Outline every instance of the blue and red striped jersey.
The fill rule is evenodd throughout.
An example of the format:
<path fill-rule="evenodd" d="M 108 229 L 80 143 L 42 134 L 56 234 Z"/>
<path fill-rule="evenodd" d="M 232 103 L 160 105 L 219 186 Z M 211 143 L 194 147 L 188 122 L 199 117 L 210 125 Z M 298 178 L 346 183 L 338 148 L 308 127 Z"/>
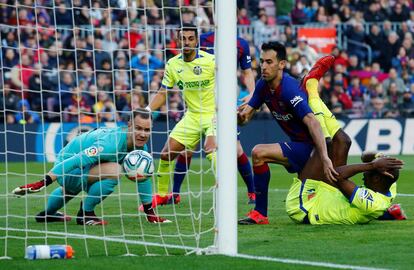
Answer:
<path fill-rule="evenodd" d="M 253 96 L 249 102 L 250 107 L 257 109 L 264 103 L 266 104 L 275 119 L 283 130 L 292 141 L 314 143 L 306 125 L 304 124 L 303 119 L 307 114 L 312 112 L 308 104 L 308 98 L 306 93 L 300 86 L 299 82 L 288 74 L 284 72 L 281 82 L 277 89 L 271 89 L 265 80 L 261 79 L 257 81 Z"/>
<path fill-rule="evenodd" d="M 248 42 L 242 38 L 238 37 L 237 40 L 237 48 L 238 56 L 237 54 L 238 63 L 239 67 L 243 70 L 245 70 L 251 68 L 251 61 L 250 50 Z M 208 33 L 201 34 L 200 37 L 200 49 L 201 49 L 211 54 L 214 54 L 214 50 L 215 34 L 214 32 L 206 32 Z"/>

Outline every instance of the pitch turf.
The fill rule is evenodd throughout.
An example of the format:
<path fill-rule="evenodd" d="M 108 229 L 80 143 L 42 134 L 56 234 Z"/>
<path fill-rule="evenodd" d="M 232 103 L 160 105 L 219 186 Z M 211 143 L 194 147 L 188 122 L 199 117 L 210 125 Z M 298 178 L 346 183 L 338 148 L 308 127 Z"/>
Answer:
<path fill-rule="evenodd" d="M 132 242 L 143 241 L 182 246 L 197 246 L 204 247 L 213 243 L 213 195 L 207 191 L 214 183 L 211 174 L 203 175 L 201 184 L 197 173 L 200 167 L 198 161 L 194 160 L 191 168 L 190 181 L 185 181 L 182 190 L 195 192 L 183 196 L 181 205 L 175 206 L 160 207 L 160 213 L 172 219 L 175 223 L 160 226 L 146 223 L 143 216 L 137 212 L 137 200 L 134 183 L 123 178 L 120 187 L 123 196 L 117 196 L 118 192 L 106 199 L 96 213 L 103 213 L 109 225 L 105 227 L 86 228 L 76 225 L 74 221 L 64 224 L 37 224 L 32 217 L 45 207 L 45 193 L 18 198 L 7 195 L 15 186 L 25 183 L 25 171 L 29 182 L 38 179 L 32 174 L 42 174 L 48 169 L 37 163 L 8 163 L 7 171 L 4 164 L 0 165 L 0 227 L 14 229 L 6 231 L 0 228 L 0 256 L 9 255 L 13 260 L 0 260 L 0 269 L 56 269 L 61 266 L 67 269 L 82 269 L 88 267 L 99 269 L 135 269 L 139 268 L 164 269 L 211 269 L 215 267 L 233 269 L 312 269 L 316 267 L 215 256 L 184 256 L 185 250 L 180 249 L 138 245 Z M 413 250 L 414 246 L 414 223 L 410 217 L 414 217 L 414 187 L 412 181 L 414 170 L 414 156 L 403 156 L 406 165 L 400 176 L 398 192 L 408 196 L 398 196 L 396 202 L 401 203 L 410 220 L 398 222 L 372 222 L 366 225 L 350 226 L 319 226 L 297 225 L 290 221 L 284 211 L 284 199 L 292 178 L 279 166 L 271 166 L 272 178 L 269 196 L 269 208 L 270 226 L 238 226 L 239 253 L 246 254 L 309 261 L 372 267 L 399 269 L 411 269 L 414 262 Z M 73 246 L 76 252 L 74 259 L 54 261 L 50 260 L 27 261 L 23 258 L 25 246 L 32 244 L 44 244 L 46 240 L 48 244 L 60 244 L 67 243 Z M 238 207 L 239 218 L 251 208 L 247 205 L 246 188 L 239 178 Z M 80 239 L 64 236 L 65 231 L 72 236 L 93 235 L 97 237 L 109 237 L 120 240 L 125 239 L 131 242 L 126 244 L 118 242 L 89 239 Z M 79 207 L 80 198 L 76 198 L 68 204 L 66 211 L 69 215 L 75 215 Z M 143 256 L 149 254 L 168 254 L 172 256 Z M 139 255 L 138 257 L 122 257 L 127 253 Z M 190 204 L 194 215 L 188 216 Z M 51 192 L 57 185 L 48 188 L 47 193 Z M 356 162 L 357 158 L 351 158 L 350 162 Z M 29 228 L 29 232 L 18 231 Z M 201 231 L 200 240 L 196 237 Z M 200 196 L 199 190 L 205 191 Z"/>

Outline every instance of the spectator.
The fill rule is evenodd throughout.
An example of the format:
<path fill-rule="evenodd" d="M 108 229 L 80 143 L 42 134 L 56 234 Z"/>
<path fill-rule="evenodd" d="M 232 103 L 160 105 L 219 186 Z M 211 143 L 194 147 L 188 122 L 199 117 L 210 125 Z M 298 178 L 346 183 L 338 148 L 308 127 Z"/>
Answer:
<path fill-rule="evenodd" d="M 62 2 L 56 7 L 55 8 L 54 14 L 55 16 L 55 21 L 56 25 L 63 26 L 65 26 L 71 28 L 73 27 L 73 19 L 72 8 L 65 6 L 67 5 L 63 2 Z"/>
<path fill-rule="evenodd" d="M 369 36 L 368 34 L 366 41 L 369 46 L 371 46 L 372 52 L 372 60 L 377 62 L 380 58 L 382 50 L 382 47 L 385 41 L 385 37 L 381 30 L 379 26 L 375 24 L 371 25 Z"/>
<path fill-rule="evenodd" d="M 237 21 L 238 25 L 246 25 L 246 26 L 251 24 L 251 22 L 248 16 L 247 9 L 245 8 L 241 8 L 238 10 L 238 14 Z"/>
<path fill-rule="evenodd" d="M 165 63 L 161 61 L 157 58 L 147 53 L 142 53 L 132 57 L 131 62 L 131 68 L 139 70 L 143 75 L 145 83 L 149 85 L 149 80 L 153 75 L 155 71 L 155 70 L 163 68 L 164 64 Z"/>
<path fill-rule="evenodd" d="M 392 68 L 389 71 L 389 77 L 385 80 L 383 82 L 383 88 L 387 90 L 389 89 L 391 83 L 395 83 L 396 84 L 397 92 L 401 93 L 405 90 L 405 86 L 404 81 L 400 78 L 398 76 L 396 69 Z"/>
<path fill-rule="evenodd" d="M 27 89 L 29 84 L 29 80 L 33 73 L 33 70 L 30 57 L 26 54 L 22 54 L 21 57 L 21 64 L 19 63 L 13 67 L 13 68 L 11 72 L 11 80 L 15 88 L 23 90 L 23 89 Z"/>
<path fill-rule="evenodd" d="M 291 16 L 293 24 L 304 24 L 308 22 L 308 18 L 304 10 L 305 6 L 301 0 L 297 0 L 296 3 L 295 7 L 291 13 Z"/>
<path fill-rule="evenodd" d="M 348 44 L 348 50 L 349 54 L 356 55 L 357 55 L 359 59 L 364 60 L 366 60 L 366 53 L 361 45 L 363 45 L 366 39 L 366 38 L 363 26 L 361 23 L 355 23 L 352 29 L 347 30 Z"/>
<path fill-rule="evenodd" d="M 406 117 L 413 117 L 414 115 L 414 102 L 412 94 L 410 90 L 408 88 L 404 91 L 402 101 L 399 105 L 399 109 L 401 116 Z"/>
<path fill-rule="evenodd" d="M 319 56 L 317 52 L 312 47 L 308 45 L 306 38 L 301 37 L 298 41 L 298 47 L 293 49 L 292 52 L 297 52 L 301 55 L 307 56 L 306 57 L 310 65 L 312 65 L 315 63 Z"/>
<path fill-rule="evenodd" d="M 343 109 L 344 110 L 348 110 L 352 109 L 352 100 L 351 98 L 344 90 L 342 82 L 337 81 L 334 83 L 333 94 L 342 105 Z"/>
<path fill-rule="evenodd" d="M 382 118 L 386 115 L 387 109 L 386 111 L 384 101 L 382 98 L 376 97 L 371 100 L 371 107 L 370 107 L 368 112 L 366 115 L 367 118 Z"/>
<path fill-rule="evenodd" d="M 389 71 L 391 67 L 392 58 L 396 56 L 400 47 L 400 44 L 398 40 L 398 35 L 394 32 L 390 32 L 387 39 L 382 47 L 382 55 L 381 60 L 382 58 L 381 65 L 385 71 Z"/>
<path fill-rule="evenodd" d="M 351 83 L 347 90 L 348 95 L 350 96 L 353 102 L 358 101 L 364 101 L 364 96 L 367 91 L 365 86 L 362 85 L 361 86 L 359 77 L 355 76 L 351 78 Z"/>
<path fill-rule="evenodd" d="M 394 7 L 390 16 L 390 20 L 393 22 L 400 22 L 407 21 L 409 18 L 409 9 L 405 8 L 403 8 L 402 4 L 401 4 L 397 2 Z"/>
<path fill-rule="evenodd" d="M 25 99 L 23 99 L 19 101 L 17 105 L 19 112 L 17 112 L 15 116 L 16 122 L 20 123 L 21 124 L 40 123 L 40 118 L 38 114 L 30 109 L 30 105 L 28 101 Z"/>
<path fill-rule="evenodd" d="M 385 15 L 382 11 L 379 3 L 377 2 L 370 2 L 368 10 L 365 12 L 364 17 L 365 21 L 370 22 L 380 22 L 384 20 L 385 19 Z"/>

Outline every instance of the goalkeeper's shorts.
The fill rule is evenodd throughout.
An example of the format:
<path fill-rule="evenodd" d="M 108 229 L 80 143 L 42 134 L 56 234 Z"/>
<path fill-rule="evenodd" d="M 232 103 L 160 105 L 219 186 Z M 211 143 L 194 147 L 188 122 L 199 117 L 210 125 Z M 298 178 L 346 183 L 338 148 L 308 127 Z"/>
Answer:
<path fill-rule="evenodd" d="M 215 114 L 199 113 L 187 112 L 181 120 L 177 124 L 173 129 L 170 135 L 170 137 L 176 140 L 187 148 L 190 149 L 194 149 L 202 137 L 203 136 L 216 136 L 216 123 Z"/>

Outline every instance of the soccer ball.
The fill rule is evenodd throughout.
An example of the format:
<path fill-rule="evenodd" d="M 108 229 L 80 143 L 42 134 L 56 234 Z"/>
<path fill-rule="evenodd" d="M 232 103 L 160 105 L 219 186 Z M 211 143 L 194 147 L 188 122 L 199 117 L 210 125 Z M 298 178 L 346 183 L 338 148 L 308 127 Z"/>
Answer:
<path fill-rule="evenodd" d="M 125 172 L 126 177 L 131 180 L 140 180 L 145 179 L 149 177 L 153 174 L 154 170 L 154 165 L 152 156 L 148 152 L 141 150 L 134 150 L 127 154 L 123 162 L 123 168 Z"/>

